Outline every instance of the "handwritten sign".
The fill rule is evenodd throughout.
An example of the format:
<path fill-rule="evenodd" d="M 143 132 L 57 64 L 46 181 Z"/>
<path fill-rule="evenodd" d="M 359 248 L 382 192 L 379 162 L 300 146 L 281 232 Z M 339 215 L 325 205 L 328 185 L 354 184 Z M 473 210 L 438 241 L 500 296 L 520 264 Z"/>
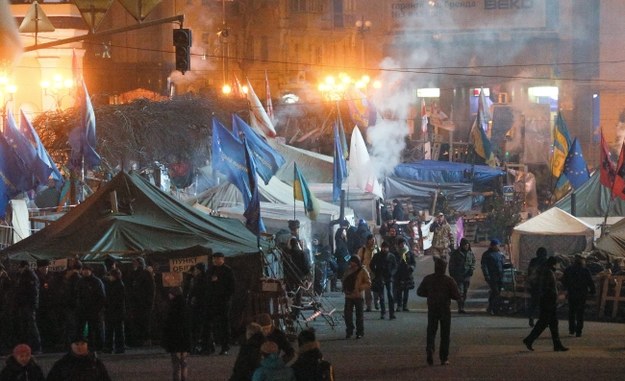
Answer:
<path fill-rule="evenodd" d="M 50 261 L 49 267 L 49 271 L 54 272 L 59 272 L 64 271 L 67 269 L 68 265 L 68 260 L 69 259 L 66 258 L 62 259 L 58 259 Z"/>
<path fill-rule="evenodd" d="M 178 258 L 174 259 L 170 259 L 169 264 L 170 272 L 176 273 L 180 273 L 185 272 L 189 270 L 197 264 L 200 263 L 204 263 L 208 266 L 208 256 L 197 256 L 199 257 Z"/>

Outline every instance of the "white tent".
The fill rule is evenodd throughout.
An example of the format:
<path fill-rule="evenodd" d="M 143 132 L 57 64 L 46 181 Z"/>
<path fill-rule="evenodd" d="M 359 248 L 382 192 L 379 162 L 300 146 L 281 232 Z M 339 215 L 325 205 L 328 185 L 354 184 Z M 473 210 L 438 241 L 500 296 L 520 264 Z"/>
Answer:
<path fill-rule="evenodd" d="M 535 256 L 536 250 L 540 247 L 545 247 L 550 255 L 565 254 L 572 254 L 591 249 L 594 236 L 594 227 L 586 223 L 566 212 L 556 207 L 550 209 L 516 226 L 513 230 L 511 241 L 511 260 L 514 266 L 523 271 L 527 268 L 530 260 Z"/>

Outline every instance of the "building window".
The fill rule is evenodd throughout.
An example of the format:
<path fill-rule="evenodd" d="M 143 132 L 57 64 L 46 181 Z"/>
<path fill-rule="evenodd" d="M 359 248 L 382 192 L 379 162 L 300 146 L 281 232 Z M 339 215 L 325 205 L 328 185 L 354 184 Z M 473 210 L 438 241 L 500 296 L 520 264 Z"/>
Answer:
<path fill-rule="evenodd" d="M 294 13 L 301 13 L 306 12 L 315 13 L 319 13 L 323 12 L 323 0 L 290 0 L 290 11 Z"/>
<path fill-rule="evenodd" d="M 344 28 L 344 17 L 343 0 L 333 0 L 333 9 L 334 27 L 337 28 Z"/>

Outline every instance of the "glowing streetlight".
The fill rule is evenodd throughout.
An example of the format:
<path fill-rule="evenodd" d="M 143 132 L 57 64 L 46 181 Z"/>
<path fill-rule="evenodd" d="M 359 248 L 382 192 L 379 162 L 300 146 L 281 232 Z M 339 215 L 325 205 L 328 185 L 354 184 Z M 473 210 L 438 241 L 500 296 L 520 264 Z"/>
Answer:
<path fill-rule="evenodd" d="M 228 95 L 231 94 L 232 90 L 231 86 L 228 84 L 224 84 L 222 87 L 222 92 L 224 95 Z"/>
<path fill-rule="evenodd" d="M 355 22 L 355 27 L 357 32 L 361 38 L 361 64 L 363 68 L 366 67 L 365 54 L 365 33 L 369 31 L 372 26 L 372 22 L 368 20 L 365 20 L 364 16 L 361 16 L 361 19 Z"/>
<path fill-rule="evenodd" d="M 40 84 L 44 92 L 44 95 L 50 96 L 54 100 L 55 104 L 57 110 L 61 110 L 62 103 L 63 99 L 67 96 L 72 96 L 73 90 L 75 86 L 75 82 L 69 78 L 65 78 L 59 74 L 55 74 L 52 78 L 52 80 L 43 80 Z"/>

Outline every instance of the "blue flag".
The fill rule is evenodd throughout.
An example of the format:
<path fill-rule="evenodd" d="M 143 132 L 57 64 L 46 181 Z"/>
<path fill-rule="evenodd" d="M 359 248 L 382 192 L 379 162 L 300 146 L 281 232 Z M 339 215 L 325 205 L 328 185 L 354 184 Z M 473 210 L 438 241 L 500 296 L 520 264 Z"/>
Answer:
<path fill-rule="evenodd" d="M 81 118 L 78 125 L 69 133 L 69 143 L 72 149 L 70 160 L 70 165 L 74 168 L 82 168 L 83 158 L 84 160 L 84 166 L 87 170 L 99 166 L 101 159 L 96 150 L 96 124 L 95 113 L 85 84 L 83 81 L 79 100 L 81 111 Z"/>
<path fill-rule="evenodd" d="M 215 118 L 213 118 L 212 135 L 212 167 L 226 176 L 230 182 L 236 186 L 241 192 L 243 197 L 245 208 L 247 208 L 252 197 L 252 194 L 247 173 L 247 167 L 245 155 L 245 148 L 242 142 L 234 136 Z"/>
<path fill-rule="evenodd" d="M 232 119 L 233 135 L 241 140 L 241 134 L 243 134 L 253 155 L 257 172 L 267 185 L 271 178 L 285 162 L 283 156 L 276 151 L 243 120 L 237 114 L 233 114 Z"/>
<path fill-rule="evenodd" d="M 343 147 L 339 133 L 339 128 L 338 123 L 334 123 L 334 149 L 333 172 L 333 200 L 334 202 L 338 201 L 340 197 L 343 180 L 347 177 L 347 167 L 345 159 Z"/>
<path fill-rule="evenodd" d="M 20 129 L 22 133 L 31 143 L 35 148 L 38 157 L 49 169 L 50 167 L 52 177 L 59 188 L 63 185 L 64 180 L 56 165 L 43 145 L 37 133 L 30 122 L 27 118 L 23 110 L 20 110 L 21 115 L 20 124 Z"/>
<path fill-rule="evenodd" d="M 243 138 L 243 143 L 245 150 L 245 159 L 247 168 L 246 169 L 248 179 L 248 183 L 251 193 L 251 198 L 245 210 L 244 215 L 246 219 L 246 227 L 256 235 L 258 235 L 266 231 L 260 212 L 260 203 L 256 175 L 256 167 L 254 157 L 247 142 L 247 138 Z"/>
<path fill-rule="evenodd" d="M 27 190 L 34 189 L 36 186 L 34 175 L 40 182 L 46 183 L 48 174 L 37 172 L 38 166 L 36 162 L 38 159 L 34 148 L 26 138 L 21 134 L 11 113 L 7 113 L 6 122 L 4 130 L 4 136 L 7 142 L 10 146 L 14 154 L 23 164 L 23 166 L 28 171 L 23 175 L 29 179 L 29 185 Z M 39 178 L 43 176 L 43 180 Z"/>
<path fill-rule="evenodd" d="M 581 146 L 576 138 L 575 138 L 570 148 L 564 164 L 564 169 L 563 173 L 567 178 L 574 189 L 578 188 L 586 182 L 590 177 L 586 162 L 583 156 Z"/>
<path fill-rule="evenodd" d="M 31 189 L 32 185 L 32 180 L 30 175 L 22 160 L 17 156 L 4 135 L 0 134 L 0 218 L 4 218 L 6 213 L 6 207 L 10 199 L 21 192 Z"/>

